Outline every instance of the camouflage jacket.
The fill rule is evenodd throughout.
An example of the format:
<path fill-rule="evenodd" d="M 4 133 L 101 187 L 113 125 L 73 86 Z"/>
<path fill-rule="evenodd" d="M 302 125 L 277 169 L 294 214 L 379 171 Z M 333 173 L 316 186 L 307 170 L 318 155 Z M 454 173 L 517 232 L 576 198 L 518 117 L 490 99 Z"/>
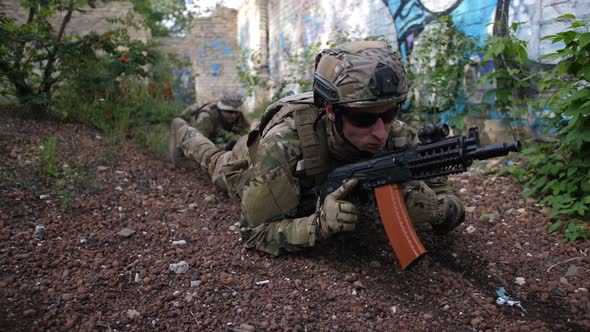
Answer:
<path fill-rule="evenodd" d="M 226 121 L 216 106 L 216 103 L 210 103 L 200 107 L 193 105 L 183 111 L 181 117 L 202 134 L 208 138 L 217 145 L 223 147 L 223 145 L 229 142 L 235 142 L 242 135 L 247 134 L 249 127 L 249 123 L 241 112 L 240 115 L 234 124 L 231 124 Z"/>
<path fill-rule="evenodd" d="M 241 207 L 242 213 L 240 227 L 241 236 L 246 246 L 276 255 L 280 254 L 284 251 L 298 251 L 306 247 L 313 246 L 316 238 L 316 230 L 313 223 L 316 200 L 305 195 L 315 184 L 315 180 L 299 172 L 297 166 L 302 157 L 302 144 L 293 117 L 288 115 L 282 120 L 265 129 L 259 142 L 253 162 L 250 168 L 249 181 L 242 189 Z M 366 153 L 361 152 L 351 145 L 334 145 L 331 122 L 322 120 L 317 128 L 326 131 L 328 143 L 329 155 L 326 159 L 330 171 L 340 165 L 354 162 L 367 157 Z M 391 150 L 417 141 L 415 132 L 402 122 L 395 120 L 390 131 L 386 149 Z"/>

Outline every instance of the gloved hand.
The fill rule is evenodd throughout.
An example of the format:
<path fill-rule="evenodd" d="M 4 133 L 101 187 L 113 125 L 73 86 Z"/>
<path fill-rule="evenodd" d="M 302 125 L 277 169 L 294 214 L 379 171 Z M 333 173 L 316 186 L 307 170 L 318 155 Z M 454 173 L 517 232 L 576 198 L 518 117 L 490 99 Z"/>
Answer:
<path fill-rule="evenodd" d="M 320 221 L 320 229 L 323 238 L 327 238 L 338 232 L 348 232 L 354 230 L 358 219 L 358 212 L 355 206 L 349 202 L 341 200 L 343 198 L 356 186 L 358 182 L 355 178 L 346 182 L 331 194 L 327 195 L 321 208 Z"/>

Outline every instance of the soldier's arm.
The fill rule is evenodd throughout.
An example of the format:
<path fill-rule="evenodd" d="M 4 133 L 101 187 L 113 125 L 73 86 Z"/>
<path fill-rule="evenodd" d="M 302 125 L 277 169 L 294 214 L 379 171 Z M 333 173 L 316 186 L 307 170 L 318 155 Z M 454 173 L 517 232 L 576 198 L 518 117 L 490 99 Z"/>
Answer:
<path fill-rule="evenodd" d="M 199 131 L 202 134 L 208 138 L 211 138 L 211 136 L 214 130 L 214 124 L 212 119 L 208 112 L 200 112 L 196 120 L 194 122 L 193 127 Z"/>
<path fill-rule="evenodd" d="M 300 202 L 300 191 L 298 179 L 293 175 L 296 163 L 300 158 L 301 153 L 295 132 L 284 131 L 262 139 L 258 148 L 257 161 L 252 179 L 244 189 L 241 203 L 242 213 L 241 230 L 242 238 L 247 247 L 253 248 L 276 255 L 284 251 L 297 251 L 303 248 L 313 245 L 313 237 L 316 230 L 313 226 L 313 216 L 295 216 Z"/>

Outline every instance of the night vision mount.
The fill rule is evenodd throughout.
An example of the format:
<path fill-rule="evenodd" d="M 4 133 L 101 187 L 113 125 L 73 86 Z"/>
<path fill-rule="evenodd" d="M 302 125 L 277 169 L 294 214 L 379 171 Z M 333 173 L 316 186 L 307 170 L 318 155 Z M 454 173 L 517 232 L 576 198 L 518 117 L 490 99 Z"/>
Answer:
<path fill-rule="evenodd" d="M 379 62 L 373 73 L 368 86 L 371 91 L 376 97 L 395 96 L 398 90 L 399 79 L 395 71 L 391 68 Z"/>

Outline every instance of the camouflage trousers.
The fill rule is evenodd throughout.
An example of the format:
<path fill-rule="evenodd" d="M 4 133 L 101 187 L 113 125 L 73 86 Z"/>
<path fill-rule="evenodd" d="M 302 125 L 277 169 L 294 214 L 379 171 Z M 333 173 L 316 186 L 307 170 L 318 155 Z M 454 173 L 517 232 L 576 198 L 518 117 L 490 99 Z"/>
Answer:
<path fill-rule="evenodd" d="M 168 149 L 178 149 L 181 155 L 194 161 L 205 171 L 209 174 L 214 185 L 219 189 L 227 192 L 230 197 L 239 199 L 241 193 L 241 189 L 248 179 L 248 169 L 249 163 L 248 159 L 247 136 L 242 136 L 234 146 L 231 151 L 227 151 L 220 148 L 196 129 L 180 118 L 174 119 L 170 128 L 169 138 L 172 144 Z"/>

